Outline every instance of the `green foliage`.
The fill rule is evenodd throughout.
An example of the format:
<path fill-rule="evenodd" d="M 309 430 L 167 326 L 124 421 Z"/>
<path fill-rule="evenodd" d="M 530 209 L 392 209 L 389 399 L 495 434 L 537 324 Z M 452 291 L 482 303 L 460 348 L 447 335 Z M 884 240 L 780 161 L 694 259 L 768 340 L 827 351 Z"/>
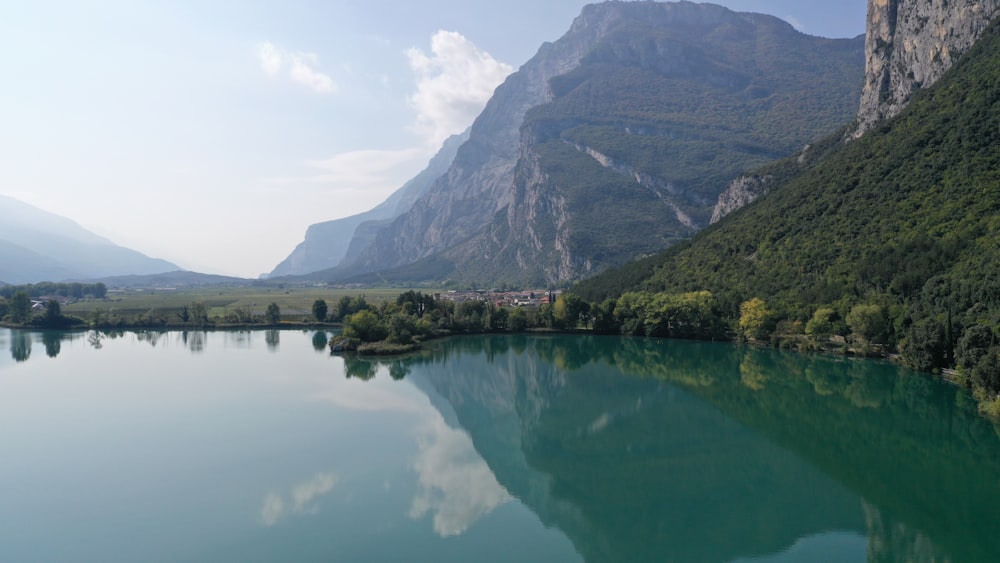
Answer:
<path fill-rule="evenodd" d="M 328 312 L 328 307 L 326 301 L 322 299 L 317 299 L 313 304 L 312 309 L 312 313 L 314 318 L 319 322 L 323 322 L 326 320 Z"/>
<path fill-rule="evenodd" d="M 1000 375 L 992 376 L 994 360 L 982 329 L 967 337 L 967 330 L 975 326 L 1000 327 L 1000 171 L 1000 24 L 993 24 L 960 62 L 935 86 L 917 95 L 905 112 L 856 141 L 842 144 L 839 137 L 827 140 L 822 158 L 795 167 L 797 172 L 781 178 L 771 194 L 699 234 L 694 240 L 635 266 L 641 274 L 613 273 L 575 289 L 585 296 L 622 294 L 637 290 L 671 292 L 711 290 L 727 316 L 739 316 L 738 304 L 756 295 L 765 298 L 780 320 L 805 321 L 822 304 L 835 304 L 833 309 L 851 313 L 850 325 L 855 337 L 897 348 L 908 365 L 927 371 L 955 366 L 959 352 L 965 369 L 979 369 L 973 384 L 1000 393 Z"/>
<path fill-rule="evenodd" d="M 877 304 L 858 304 L 853 307 L 846 317 L 846 322 L 852 333 L 868 343 L 884 343 L 888 336 L 889 322 L 883 309 Z"/>
<path fill-rule="evenodd" d="M 553 308 L 553 315 L 557 328 L 575 329 L 590 311 L 590 305 L 579 297 L 570 293 L 563 293 L 557 298 Z"/>
<path fill-rule="evenodd" d="M 14 293 L 10 299 L 10 303 L 8 317 L 11 322 L 18 324 L 23 324 L 28 322 L 31 318 L 31 300 L 27 292 L 23 290 L 19 290 Z"/>
<path fill-rule="evenodd" d="M 718 313 L 714 297 L 710 292 L 701 291 L 679 294 L 633 292 L 625 294 L 613 304 L 606 302 L 597 307 L 603 315 L 601 332 L 606 333 L 612 332 L 608 316 L 610 311 L 621 334 L 640 336 L 682 338 L 691 339 L 719 339 L 726 338 L 726 329 Z"/>
<path fill-rule="evenodd" d="M 32 298 L 51 297 L 55 296 L 79 299 L 89 296 L 98 299 L 106 298 L 107 290 L 106 284 L 99 282 L 94 284 L 41 282 L 41 283 L 21 285 L 9 285 L 0 287 L 0 296 L 9 299 L 18 291 L 24 291 Z"/>
<path fill-rule="evenodd" d="M 770 334 L 774 327 L 774 312 L 768 308 L 764 300 L 757 297 L 751 299 L 742 303 L 740 307 L 740 316 L 738 325 L 743 336 L 747 338 L 756 339 L 766 339 Z"/>
<path fill-rule="evenodd" d="M 827 307 L 823 307 L 816 310 L 805 326 L 805 334 L 810 336 L 819 341 L 824 341 L 835 334 L 837 330 L 836 322 L 839 317 L 834 309 Z"/>
<path fill-rule="evenodd" d="M 281 321 L 281 312 L 280 308 L 278 304 L 272 301 L 267 307 L 265 313 L 265 321 L 270 324 L 279 324 Z"/>

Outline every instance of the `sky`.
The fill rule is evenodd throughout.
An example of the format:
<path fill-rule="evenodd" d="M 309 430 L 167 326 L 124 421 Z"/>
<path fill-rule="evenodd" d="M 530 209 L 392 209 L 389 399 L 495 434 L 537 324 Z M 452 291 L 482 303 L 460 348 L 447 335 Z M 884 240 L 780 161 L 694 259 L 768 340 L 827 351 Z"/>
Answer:
<path fill-rule="evenodd" d="M 272 269 L 302 240 L 309 224 L 350 216 L 374 207 L 426 166 L 444 138 L 469 126 L 502 80 L 532 57 L 543 42 L 558 40 L 587 1 L 577 0 L 425 0 L 421 2 L 321 0 L 0 0 L 0 193 L 69 218 L 119 244 L 196 271 L 253 278 Z M 723 0 L 716 2 L 735 10 L 774 14 L 809 35 L 851 38 L 864 32 L 866 1 L 810 2 L 799 0 Z"/>

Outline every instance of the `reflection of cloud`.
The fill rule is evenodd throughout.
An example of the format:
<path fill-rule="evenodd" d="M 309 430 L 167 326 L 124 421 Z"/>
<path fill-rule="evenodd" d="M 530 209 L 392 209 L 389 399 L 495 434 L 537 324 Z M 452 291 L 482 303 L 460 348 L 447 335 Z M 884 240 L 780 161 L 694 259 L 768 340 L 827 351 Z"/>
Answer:
<path fill-rule="evenodd" d="M 419 489 L 412 503 L 409 514 L 414 519 L 433 512 L 433 528 L 442 538 L 462 534 L 474 521 L 511 499 L 509 493 L 499 484 L 489 468 L 476 452 L 468 435 L 447 425 L 435 410 L 418 437 L 419 452 L 414 467 L 419 477 Z"/>
<path fill-rule="evenodd" d="M 413 387 L 395 382 L 381 381 L 377 378 L 367 382 L 339 379 L 334 380 L 334 386 L 314 395 L 316 399 L 327 401 L 341 408 L 365 412 L 383 412 L 413 414 L 418 421 L 415 426 L 418 451 L 413 467 L 418 477 L 418 489 L 409 511 L 409 517 L 416 519 L 433 514 L 433 530 L 441 536 L 448 537 L 462 534 L 479 518 L 488 514 L 513 498 L 498 482 L 487 465 L 475 450 L 471 440 L 466 433 L 448 426 L 426 395 L 408 393 Z M 284 507 L 274 503 L 272 510 L 279 509 L 283 513 Z"/>
<path fill-rule="evenodd" d="M 314 500 L 330 492 L 334 487 L 337 481 L 337 475 L 330 473 L 319 473 L 310 479 L 293 487 L 288 501 L 279 494 L 274 492 L 269 493 L 265 498 L 260 511 L 261 522 L 266 526 L 272 526 L 282 519 L 292 515 L 307 514 L 314 514 L 319 509 L 313 504 Z"/>

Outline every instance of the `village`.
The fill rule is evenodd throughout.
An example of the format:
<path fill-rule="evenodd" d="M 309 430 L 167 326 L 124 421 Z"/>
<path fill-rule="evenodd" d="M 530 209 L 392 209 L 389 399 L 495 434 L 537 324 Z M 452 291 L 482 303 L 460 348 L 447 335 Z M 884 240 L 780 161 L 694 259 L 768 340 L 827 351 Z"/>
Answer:
<path fill-rule="evenodd" d="M 505 291 L 498 289 L 489 290 L 453 290 L 443 293 L 436 293 L 435 298 L 456 303 L 472 301 L 490 302 L 499 307 L 536 307 L 553 303 L 563 290 L 533 289 L 535 290 Z"/>

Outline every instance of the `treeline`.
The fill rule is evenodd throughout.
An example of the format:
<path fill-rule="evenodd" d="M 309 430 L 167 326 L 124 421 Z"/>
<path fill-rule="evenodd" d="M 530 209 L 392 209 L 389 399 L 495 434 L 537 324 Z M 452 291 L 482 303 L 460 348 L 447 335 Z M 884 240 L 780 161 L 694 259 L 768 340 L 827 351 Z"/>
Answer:
<path fill-rule="evenodd" d="M 564 331 L 591 331 L 596 334 L 608 334 L 712 340 L 720 340 L 732 337 L 733 329 L 710 292 L 700 292 L 672 295 L 644 293 L 629 293 L 620 298 L 592 304 L 571 293 L 563 293 L 551 304 L 544 304 L 536 308 L 502 307 L 487 301 L 450 302 L 417 292 L 409 291 L 400 295 L 395 302 L 384 302 L 377 306 L 365 303 L 363 298 L 351 298 L 351 310 L 343 317 L 344 329 L 342 335 L 331 342 L 335 350 L 356 350 L 374 353 L 405 351 L 421 340 L 447 334 L 515 333 L 541 329 Z"/>
<path fill-rule="evenodd" d="M 14 292 L 9 299 L 0 296 L 0 321 L 21 326 L 48 329 L 67 329 L 85 324 L 84 320 L 74 317 L 69 317 L 62 314 L 61 306 L 58 301 L 51 299 L 46 302 L 44 307 L 38 315 L 34 310 L 32 300 L 27 291 L 22 289 Z"/>
<path fill-rule="evenodd" d="M 63 297 L 80 299 L 86 297 L 102 299 L 107 295 L 107 286 L 101 282 L 91 284 L 79 283 L 67 283 L 41 282 L 41 283 L 22 285 L 11 285 L 0 287 L 0 295 L 9 301 L 19 291 L 25 292 L 30 298 L 51 297 Z"/>

